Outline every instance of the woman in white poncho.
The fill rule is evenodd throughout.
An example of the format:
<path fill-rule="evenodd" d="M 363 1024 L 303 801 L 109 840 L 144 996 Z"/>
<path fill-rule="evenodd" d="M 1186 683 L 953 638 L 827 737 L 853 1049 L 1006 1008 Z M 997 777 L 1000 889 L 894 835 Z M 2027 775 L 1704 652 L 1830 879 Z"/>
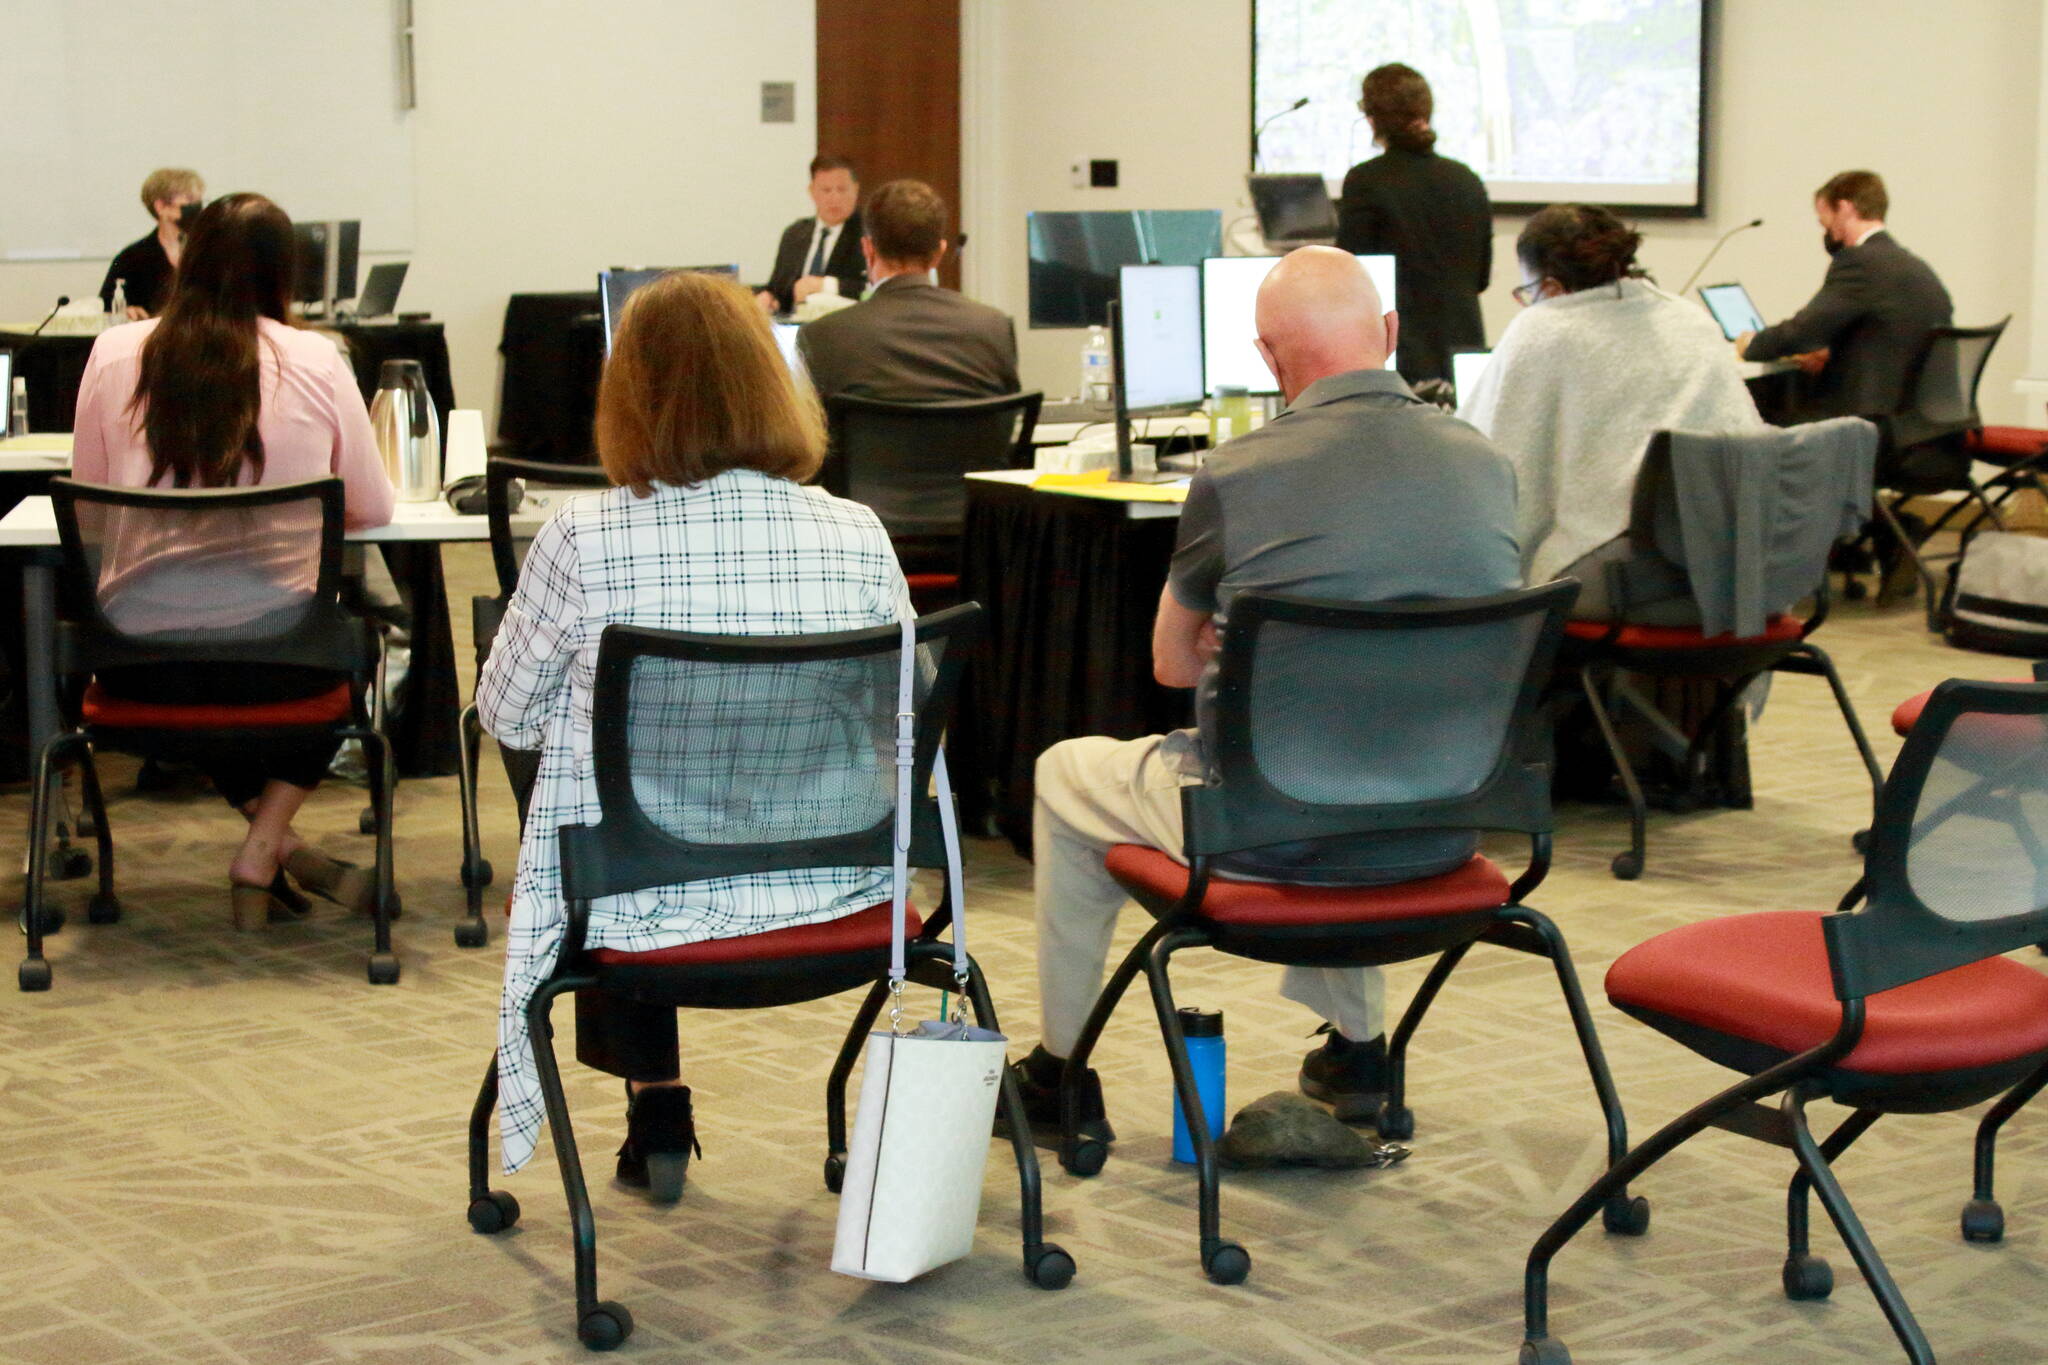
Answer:
<path fill-rule="evenodd" d="M 1539 583 L 1570 574 L 1586 585 L 1575 615 L 1595 619 L 1607 614 L 1603 564 L 1626 553 L 1625 534 L 1636 473 L 1650 437 L 1657 431 L 1736 432 L 1763 426 L 1732 351 L 1706 312 L 1654 286 L 1635 262 L 1641 236 L 1598 206 L 1567 204 L 1548 207 L 1531 218 L 1516 242 L 1523 283 L 1514 293 L 1526 308 L 1510 323 L 1472 394 L 1461 396 L 1460 415 L 1486 434 L 1515 465 L 1519 476 L 1518 528 L 1528 582 Z"/>

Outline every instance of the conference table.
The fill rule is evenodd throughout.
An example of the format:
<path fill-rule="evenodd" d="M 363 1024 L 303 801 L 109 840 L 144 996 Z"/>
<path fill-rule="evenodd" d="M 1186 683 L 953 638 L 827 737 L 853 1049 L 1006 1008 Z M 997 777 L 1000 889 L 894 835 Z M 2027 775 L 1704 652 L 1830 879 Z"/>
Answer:
<path fill-rule="evenodd" d="M 460 703 L 450 621 L 438 550 L 442 543 L 488 540 L 487 517 L 455 513 L 443 500 L 398 504 L 390 524 L 347 533 L 348 542 L 380 547 L 412 610 L 411 660 L 388 734 L 401 777 L 448 775 L 456 770 Z M 61 724 L 54 651 L 59 537 L 51 501 L 46 494 L 25 496 L 0 518 L 0 556 L 20 567 L 24 686 L 31 761 Z M 29 458 L 53 459 L 50 451 L 23 452 L 12 441 L 0 443 L 0 475 Z M 44 477 L 68 469 L 68 448 L 61 468 L 45 469 Z"/>

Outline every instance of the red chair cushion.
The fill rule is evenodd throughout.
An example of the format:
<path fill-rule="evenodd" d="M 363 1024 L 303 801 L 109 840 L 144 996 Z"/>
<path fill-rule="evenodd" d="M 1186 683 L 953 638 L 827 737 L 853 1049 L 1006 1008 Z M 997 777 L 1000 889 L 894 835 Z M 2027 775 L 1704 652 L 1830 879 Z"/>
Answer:
<path fill-rule="evenodd" d="M 200 730 L 219 729 L 259 729 L 326 726 L 345 720 L 351 715 L 351 688 L 346 682 L 311 697 L 280 702 L 248 705 L 180 705 L 131 700 L 107 694 L 96 680 L 89 685 L 82 700 L 81 717 L 89 725 L 120 729 Z"/>
<path fill-rule="evenodd" d="M 1911 733 L 1932 694 L 1932 688 L 1902 702 L 1895 708 L 1891 720 L 1892 729 L 1902 737 Z M 2004 680 L 2013 682 L 2032 683 L 2032 678 Z M 1999 719 L 1987 716 L 1980 718 L 1985 721 Z M 2024 719 L 2031 722 L 2031 718 L 2014 717 L 2010 719 Z"/>
<path fill-rule="evenodd" d="M 1797 617 L 1779 615 L 1771 617 L 1762 636 L 1736 637 L 1731 632 L 1706 638 L 1698 628 L 1624 624 L 1614 642 L 1617 648 L 1644 650 L 1679 650 L 1718 647 L 1747 642 L 1789 642 L 1799 639 L 1806 622 Z M 1569 638 L 1592 642 L 1604 641 L 1611 623 L 1596 621 L 1567 621 L 1564 631 Z"/>
<path fill-rule="evenodd" d="M 950 591 L 958 590 L 959 575 L 949 573 L 915 573 L 906 575 L 906 583 L 913 596 L 922 593 Z"/>
<path fill-rule="evenodd" d="M 2001 457 L 2012 460 L 2025 460 L 2040 454 L 2048 445 L 2048 430 L 2006 426 L 1986 426 L 1969 434 L 1966 447 L 1974 454 Z"/>
<path fill-rule="evenodd" d="M 1841 1021 L 1841 1005 L 1834 995 L 1818 912 L 1762 912 L 1724 917 L 1669 931 L 1632 948 L 1613 964 L 1606 977 L 1606 993 L 1616 1005 L 1647 1011 L 1794 1055 L 1817 1046 L 1833 1035 Z M 1839 1068 L 1879 1075 L 1921 1075 L 1994 1066 L 2048 1051 L 2048 976 L 2004 957 L 1994 957 L 1867 997 L 1865 1033 Z"/>
<path fill-rule="evenodd" d="M 1510 882 L 1488 859 L 1477 855 L 1455 871 L 1424 879 L 1382 886 L 1321 886 L 1240 880 L 1211 875 L 1203 906 L 1203 916 L 1218 923 L 1257 928 L 1305 927 L 1351 923 L 1379 923 L 1488 910 L 1507 904 Z M 1124 844 L 1111 848 L 1104 861 L 1111 876 L 1134 896 L 1156 902 L 1176 900 L 1185 893 L 1190 870 L 1163 851 L 1148 846 Z"/>
<path fill-rule="evenodd" d="M 593 949 L 589 956 L 600 965 L 614 966 L 715 965 L 834 955 L 888 947 L 891 940 L 891 906 L 886 902 L 837 919 L 786 927 L 750 935 L 705 940 L 675 947 L 636 952 L 604 948 Z M 906 937 L 915 937 L 922 929 L 921 919 L 913 907 L 906 906 Z"/>

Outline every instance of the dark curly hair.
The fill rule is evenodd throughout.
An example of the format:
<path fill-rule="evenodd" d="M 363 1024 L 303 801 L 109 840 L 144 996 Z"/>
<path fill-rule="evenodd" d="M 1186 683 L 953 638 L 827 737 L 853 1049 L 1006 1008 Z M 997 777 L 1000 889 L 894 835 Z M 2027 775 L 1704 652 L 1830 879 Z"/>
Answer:
<path fill-rule="evenodd" d="M 1517 239 L 1516 252 L 1527 275 L 1555 280 L 1569 293 L 1647 274 L 1636 262 L 1636 254 L 1643 238 L 1607 209 L 1596 205 L 1562 204 L 1547 207 L 1531 217 Z"/>
<path fill-rule="evenodd" d="M 1425 77 L 1404 63 L 1388 63 L 1373 70 L 1363 80 L 1360 107 L 1370 122 L 1376 137 L 1390 147 L 1413 152 L 1429 152 L 1438 138 L 1428 125 L 1433 112 L 1433 95 Z"/>

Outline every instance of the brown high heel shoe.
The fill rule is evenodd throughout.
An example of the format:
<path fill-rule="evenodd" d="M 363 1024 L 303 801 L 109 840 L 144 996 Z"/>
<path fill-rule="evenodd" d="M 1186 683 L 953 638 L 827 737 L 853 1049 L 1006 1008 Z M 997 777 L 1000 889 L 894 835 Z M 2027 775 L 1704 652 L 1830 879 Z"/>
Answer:
<path fill-rule="evenodd" d="M 310 905 L 290 888 L 281 869 L 267 886 L 256 886 L 230 879 L 232 921 L 236 930 L 246 932 L 259 930 L 274 922 L 293 922 L 304 919 L 310 911 Z"/>
<path fill-rule="evenodd" d="M 304 889 L 360 914 L 368 913 L 375 890 L 374 870 L 330 857 L 309 846 L 302 845 L 284 860 L 284 869 Z"/>

